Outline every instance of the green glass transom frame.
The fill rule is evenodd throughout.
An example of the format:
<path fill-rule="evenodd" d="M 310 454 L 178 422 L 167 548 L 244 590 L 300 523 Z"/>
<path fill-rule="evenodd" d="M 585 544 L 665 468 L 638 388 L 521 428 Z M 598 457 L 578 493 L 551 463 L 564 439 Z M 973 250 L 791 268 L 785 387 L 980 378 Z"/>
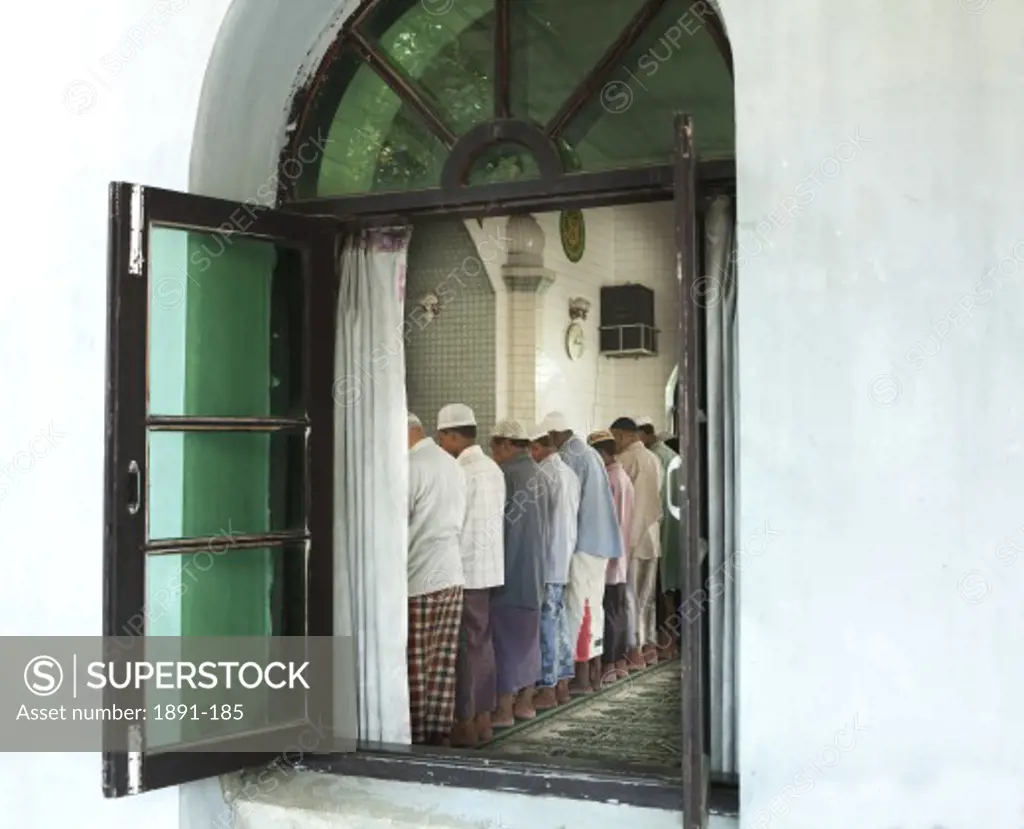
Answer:
<path fill-rule="evenodd" d="M 300 104 L 299 127 L 288 151 L 300 172 L 287 176 L 288 199 L 324 198 L 379 192 L 474 186 L 577 172 L 594 172 L 669 164 L 673 153 L 672 115 L 683 110 L 694 116 L 699 159 L 731 159 L 734 155 L 734 109 L 731 55 L 724 29 L 707 0 L 368 0 L 356 11 Z"/>

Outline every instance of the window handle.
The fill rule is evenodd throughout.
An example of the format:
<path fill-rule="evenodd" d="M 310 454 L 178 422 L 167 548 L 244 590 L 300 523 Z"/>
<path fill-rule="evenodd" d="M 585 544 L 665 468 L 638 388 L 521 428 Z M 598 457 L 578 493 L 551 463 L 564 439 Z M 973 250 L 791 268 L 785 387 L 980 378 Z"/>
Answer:
<path fill-rule="evenodd" d="M 135 515 L 139 510 L 141 497 L 141 478 L 139 464 L 134 460 L 130 462 L 128 469 L 129 483 L 128 493 L 129 492 L 128 510 L 129 514 Z"/>

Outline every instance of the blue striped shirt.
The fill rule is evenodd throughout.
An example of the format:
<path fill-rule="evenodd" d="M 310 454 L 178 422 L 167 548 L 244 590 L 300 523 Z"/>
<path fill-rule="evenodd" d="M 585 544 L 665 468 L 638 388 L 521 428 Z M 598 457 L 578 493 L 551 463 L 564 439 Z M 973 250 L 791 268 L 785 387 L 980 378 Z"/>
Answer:
<path fill-rule="evenodd" d="M 582 552 L 603 558 L 616 559 L 623 555 L 621 535 L 610 485 L 605 466 L 598 452 L 584 442 L 582 438 L 574 434 L 558 449 L 562 459 L 579 476 L 581 489 L 576 552 Z"/>

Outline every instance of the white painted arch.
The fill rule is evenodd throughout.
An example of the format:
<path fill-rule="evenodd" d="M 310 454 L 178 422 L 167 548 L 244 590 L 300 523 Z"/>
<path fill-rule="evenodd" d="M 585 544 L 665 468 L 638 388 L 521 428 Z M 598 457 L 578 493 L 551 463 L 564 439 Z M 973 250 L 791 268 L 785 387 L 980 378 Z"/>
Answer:
<path fill-rule="evenodd" d="M 254 3 L 247 0 L 234 0 L 224 18 L 208 65 L 197 114 L 189 172 L 190 190 L 196 193 L 241 201 L 255 198 L 266 202 L 267 183 L 276 181 L 280 153 L 288 133 L 288 116 L 292 102 L 305 80 L 311 76 L 346 19 L 358 5 L 358 0 L 304 0 L 300 3 Z"/>

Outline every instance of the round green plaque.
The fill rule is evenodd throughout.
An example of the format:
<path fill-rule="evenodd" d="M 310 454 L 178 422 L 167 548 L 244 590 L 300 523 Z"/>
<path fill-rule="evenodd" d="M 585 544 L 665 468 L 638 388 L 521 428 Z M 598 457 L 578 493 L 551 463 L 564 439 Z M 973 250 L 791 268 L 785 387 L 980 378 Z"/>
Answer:
<path fill-rule="evenodd" d="M 560 215 L 560 234 L 563 250 L 568 260 L 573 263 L 578 263 L 582 258 L 585 250 L 586 232 L 584 217 L 581 210 L 563 210 Z"/>

